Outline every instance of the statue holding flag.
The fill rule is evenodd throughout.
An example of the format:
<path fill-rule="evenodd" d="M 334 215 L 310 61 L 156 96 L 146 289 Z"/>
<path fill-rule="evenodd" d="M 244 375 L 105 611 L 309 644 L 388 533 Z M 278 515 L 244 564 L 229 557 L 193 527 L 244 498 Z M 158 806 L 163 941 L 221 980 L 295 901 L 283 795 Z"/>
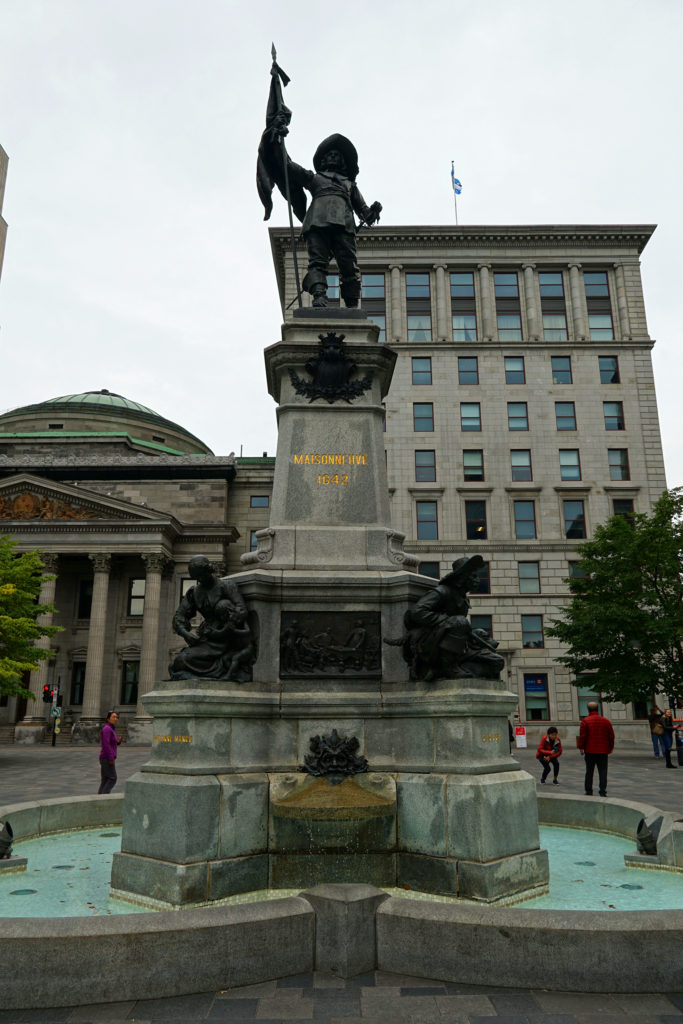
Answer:
<path fill-rule="evenodd" d="M 358 153 L 349 139 L 339 134 L 330 135 L 320 143 L 313 157 L 313 170 L 308 170 L 289 160 L 284 141 L 291 118 L 291 111 L 284 105 L 281 87 L 288 85 L 289 79 L 278 65 L 274 46 L 272 52 L 271 84 L 264 131 L 259 148 L 257 171 L 257 187 L 268 219 L 272 211 L 272 191 L 276 184 L 288 203 L 290 226 L 300 304 L 300 292 L 292 216 L 292 210 L 303 223 L 302 232 L 308 251 L 308 267 L 302 287 L 312 295 L 314 307 L 327 307 L 327 272 L 333 256 L 339 269 L 341 295 L 346 307 L 357 307 L 360 297 L 361 277 L 356 258 L 356 231 L 377 222 L 382 208 L 380 203 L 366 204 L 356 184 L 358 169 Z M 308 210 L 305 190 L 311 193 L 312 201 Z M 356 226 L 354 212 L 360 220 Z"/>

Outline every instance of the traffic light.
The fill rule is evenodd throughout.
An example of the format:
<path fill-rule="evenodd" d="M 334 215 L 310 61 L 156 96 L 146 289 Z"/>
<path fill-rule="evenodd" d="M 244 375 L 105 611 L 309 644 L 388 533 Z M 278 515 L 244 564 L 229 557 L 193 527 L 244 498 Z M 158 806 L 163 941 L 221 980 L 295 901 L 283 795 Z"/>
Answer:
<path fill-rule="evenodd" d="M 53 696 L 53 692 L 49 685 L 45 685 L 43 688 L 43 696 L 42 698 L 44 703 L 52 703 Z"/>

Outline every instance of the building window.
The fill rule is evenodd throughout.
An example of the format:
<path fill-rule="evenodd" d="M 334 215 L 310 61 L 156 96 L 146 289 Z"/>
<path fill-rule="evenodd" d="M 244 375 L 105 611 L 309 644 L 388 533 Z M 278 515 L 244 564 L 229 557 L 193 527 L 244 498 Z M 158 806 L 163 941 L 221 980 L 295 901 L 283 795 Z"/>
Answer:
<path fill-rule="evenodd" d="M 411 363 L 412 365 L 412 385 L 432 385 L 432 366 L 431 357 L 412 357 Z"/>
<path fill-rule="evenodd" d="M 59 430 L 63 429 L 63 423 L 48 423 L 48 429 L 51 430 Z"/>
<path fill-rule="evenodd" d="M 450 288 L 451 298 L 461 299 L 474 298 L 474 274 L 469 272 L 450 273 Z"/>
<path fill-rule="evenodd" d="M 631 522 L 633 521 L 634 515 L 634 503 L 633 499 L 619 499 L 615 498 L 613 501 L 613 516 L 624 518 Z"/>
<path fill-rule="evenodd" d="M 368 320 L 377 325 L 380 329 L 378 337 L 378 343 L 386 343 L 386 314 L 374 314 L 368 313 L 367 316 Z"/>
<path fill-rule="evenodd" d="M 91 610 L 93 590 L 93 578 L 79 580 L 78 591 L 77 618 L 82 619 L 89 619 L 91 615 Z"/>
<path fill-rule="evenodd" d="M 483 630 L 491 637 L 493 637 L 493 630 L 492 615 L 488 614 L 471 614 L 470 619 L 471 625 L 473 630 Z"/>
<path fill-rule="evenodd" d="M 581 562 L 571 561 L 568 562 L 569 576 L 570 579 L 581 579 L 586 578 L 586 573 Z"/>
<path fill-rule="evenodd" d="M 516 357 L 509 357 L 504 357 L 505 380 L 506 384 L 525 384 L 525 368 L 524 357 L 520 356 Z"/>
<path fill-rule="evenodd" d="M 479 384 L 478 367 L 478 361 L 477 357 L 458 357 L 458 376 L 460 385 L 475 385 Z"/>
<path fill-rule="evenodd" d="M 197 581 L 191 578 L 185 578 L 180 580 L 180 600 L 182 600 L 187 594 L 190 589 L 195 585 Z"/>
<path fill-rule="evenodd" d="M 438 580 L 440 577 L 440 562 L 426 561 L 424 562 L 419 562 L 418 569 L 419 574 Z"/>
<path fill-rule="evenodd" d="M 509 314 L 498 314 L 497 319 L 498 333 L 500 341 L 522 341 L 521 318 L 519 314 Z"/>
<path fill-rule="evenodd" d="M 476 316 L 473 314 L 457 314 L 452 316 L 452 330 L 454 342 L 477 342 Z"/>
<path fill-rule="evenodd" d="M 518 562 L 518 569 L 519 589 L 521 594 L 540 594 L 540 580 L 539 563 L 535 562 Z"/>
<path fill-rule="evenodd" d="M 488 595 L 491 593 L 490 576 L 490 563 L 486 563 L 476 571 L 476 577 L 477 581 L 470 593 L 478 595 Z"/>
<path fill-rule="evenodd" d="M 82 705 L 86 672 L 86 662 L 74 662 L 72 667 L 71 684 L 70 705 Z"/>
<path fill-rule="evenodd" d="M 431 329 L 431 318 L 430 314 L 408 314 L 407 318 L 408 342 L 428 342 L 432 340 Z"/>
<path fill-rule="evenodd" d="M 250 542 L 249 551 L 252 552 L 257 550 L 258 546 L 258 540 L 256 535 L 257 531 L 255 530 L 250 530 Z"/>
<path fill-rule="evenodd" d="M 526 402 L 507 402 L 508 418 L 508 428 L 512 431 L 528 431 L 528 414 Z"/>
<path fill-rule="evenodd" d="M 524 673 L 524 680 L 526 716 L 527 721 L 548 721 L 550 717 L 548 695 L 548 678 L 546 674 L 538 673 Z"/>
<path fill-rule="evenodd" d="M 516 500 L 514 503 L 515 535 L 517 540 L 536 539 L 535 509 L 534 501 L 522 500 Z"/>
<path fill-rule="evenodd" d="M 566 315 L 562 313 L 547 314 L 543 313 L 542 318 L 543 324 L 544 340 L 549 341 L 567 341 L 567 328 Z"/>
<path fill-rule="evenodd" d="M 269 508 L 269 495 L 250 495 L 250 508 Z"/>
<path fill-rule="evenodd" d="M 598 713 L 602 715 L 602 702 L 601 695 L 598 693 L 589 685 L 577 685 L 578 706 L 579 716 L 581 718 L 588 716 L 588 703 L 593 702 L 598 703 Z M 587 683 L 591 676 L 580 677 Z"/>
<path fill-rule="evenodd" d="M 413 403 L 413 417 L 414 431 L 434 431 L 434 422 L 433 403 Z"/>
<path fill-rule="evenodd" d="M 481 431 L 481 424 L 480 403 L 460 403 L 461 423 L 461 427 L 462 431 Z"/>
<path fill-rule="evenodd" d="M 584 502 L 581 500 L 563 500 L 563 506 L 564 526 L 565 536 L 569 539 L 580 539 L 586 537 L 586 527 L 584 509 Z"/>
<path fill-rule="evenodd" d="M 340 280 L 338 274 L 327 274 L 327 298 L 335 304 L 339 302 L 340 298 Z"/>
<path fill-rule="evenodd" d="M 544 648 L 543 623 L 543 616 L 535 614 L 521 616 L 522 638 L 522 644 L 523 648 Z"/>
<path fill-rule="evenodd" d="M 600 382 L 604 384 L 616 384 L 620 383 L 620 376 L 618 362 L 618 357 L 614 356 L 598 356 L 599 366 Z"/>
<path fill-rule="evenodd" d="M 417 523 L 417 540 L 433 540 L 438 539 L 437 503 L 434 501 L 416 501 Z"/>
<path fill-rule="evenodd" d="M 604 420 L 606 430 L 625 430 L 625 424 L 623 410 L 623 402 L 603 402 Z"/>
<path fill-rule="evenodd" d="M 463 476 L 465 481 L 482 481 L 485 479 L 484 475 L 483 450 L 463 450 Z"/>
<path fill-rule="evenodd" d="M 576 430 L 576 424 L 575 407 L 574 402 L 555 402 L 556 426 L 558 431 Z"/>
<path fill-rule="evenodd" d="M 553 384 L 572 384 L 572 379 L 571 358 L 568 356 L 553 356 L 551 360 L 552 376 Z"/>
<path fill-rule="evenodd" d="M 122 670 L 121 704 L 126 705 L 137 705 L 140 663 L 139 660 L 123 661 Z"/>
<path fill-rule="evenodd" d="M 628 450 L 624 449 L 608 449 L 608 459 L 610 478 L 612 480 L 630 480 L 630 472 L 628 456 Z"/>
<path fill-rule="evenodd" d="M 541 298 L 563 298 L 564 294 L 562 276 L 562 272 L 539 272 L 538 277 Z"/>
<path fill-rule="evenodd" d="M 606 341 L 614 339 L 614 334 L 611 314 L 595 313 L 588 313 L 589 332 L 590 340 L 595 341 Z"/>
<path fill-rule="evenodd" d="M 435 450 L 415 450 L 415 480 L 418 482 L 434 482 L 436 479 Z"/>
<path fill-rule="evenodd" d="M 608 281 L 606 272 L 584 272 L 585 293 L 587 298 L 596 298 L 609 297 Z"/>
<path fill-rule="evenodd" d="M 145 578 L 129 579 L 128 594 L 127 615 L 133 617 L 138 617 L 144 615 L 145 585 Z"/>
<path fill-rule="evenodd" d="M 485 501 L 479 500 L 465 501 L 466 538 L 472 540 L 482 540 L 487 539 L 486 504 Z"/>
<path fill-rule="evenodd" d="M 519 294 L 517 273 L 494 273 L 494 285 L 496 298 L 518 298 Z"/>
<path fill-rule="evenodd" d="M 364 299 L 385 299 L 385 279 L 383 273 L 363 273 L 361 276 L 361 297 Z"/>
<path fill-rule="evenodd" d="M 560 473 L 562 481 L 577 481 L 581 480 L 581 472 L 579 450 L 573 449 L 559 450 Z"/>
<path fill-rule="evenodd" d="M 408 299 L 421 298 L 430 298 L 429 273 L 406 273 L 406 295 Z"/>
<path fill-rule="evenodd" d="M 532 481 L 532 471 L 531 454 L 530 450 L 510 450 L 511 470 L 511 477 L 512 481 Z"/>

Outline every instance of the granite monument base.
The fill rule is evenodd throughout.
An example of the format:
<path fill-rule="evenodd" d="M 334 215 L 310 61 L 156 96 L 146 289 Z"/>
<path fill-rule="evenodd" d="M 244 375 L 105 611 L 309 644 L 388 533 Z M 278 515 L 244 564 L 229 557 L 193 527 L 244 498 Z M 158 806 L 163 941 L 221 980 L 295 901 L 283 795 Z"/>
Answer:
<path fill-rule="evenodd" d="M 151 760 L 126 784 L 121 853 L 114 856 L 112 889 L 125 898 L 173 907 L 192 906 L 267 887 L 297 887 L 334 881 L 403 886 L 490 903 L 547 889 L 547 853 L 540 850 L 534 782 L 509 754 L 507 718 L 517 699 L 496 680 L 464 679 L 415 684 L 317 679 L 301 690 L 284 683 L 238 685 L 207 680 L 165 681 L 143 699 L 155 722 Z M 299 774 L 313 737 L 333 732 L 357 740 L 371 770 L 343 780 Z"/>

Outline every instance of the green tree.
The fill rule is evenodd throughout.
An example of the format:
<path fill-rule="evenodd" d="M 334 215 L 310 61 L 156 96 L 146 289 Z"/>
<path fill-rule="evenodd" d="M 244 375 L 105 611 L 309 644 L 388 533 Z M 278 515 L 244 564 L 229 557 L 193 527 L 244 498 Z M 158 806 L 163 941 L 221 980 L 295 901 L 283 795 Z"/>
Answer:
<path fill-rule="evenodd" d="M 56 611 L 53 605 L 42 605 L 38 603 L 43 578 L 42 574 L 43 566 L 38 552 L 30 552 L 17 555 L 15 551 L 15 542 L 6 536 L 0 538 L 0 695 L 16 696 L 29 698 L 33 695 L 22 683 L 23 674 L 38 667 L 39 661 L 50 657 L 51 651 L 36 646 L 36 642 L 43 637 L 50 637 L 61 631 L 61 627 L 42 625 L 37 621 L 39 616 Z"/>
<path fill-rule="evenodd" d="M 683 488 L 663 493 L 650 515 L 639 514 L 629 518 L 615 517 L 596 529 L 594 537 L 579 548 L 582 577 L 569 579 L 572 600 L 547 629 L 548 634 L 562 641 L 568 649 L 557 660 L 569 668 L 575 679 L 582 673 L 591 673 L 589 685 L 609 699 L 626 703 L 660 693 L 671 695 L 683 701 Z"/>

